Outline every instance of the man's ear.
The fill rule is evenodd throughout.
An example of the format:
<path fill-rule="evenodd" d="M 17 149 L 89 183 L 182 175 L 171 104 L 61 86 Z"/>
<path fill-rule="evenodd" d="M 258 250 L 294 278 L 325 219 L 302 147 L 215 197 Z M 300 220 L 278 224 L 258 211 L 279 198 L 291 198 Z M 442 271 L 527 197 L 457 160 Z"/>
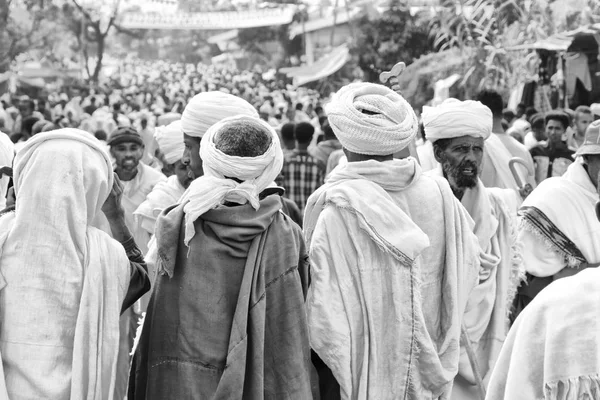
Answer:
<path fill-rule="evenodd" d="M 444 149 L 443 151 L 439 146 L 435 146 L 434 144 L 433 148 L 434 156 L 436 161 L 441 164 L 445 159 Z"/>

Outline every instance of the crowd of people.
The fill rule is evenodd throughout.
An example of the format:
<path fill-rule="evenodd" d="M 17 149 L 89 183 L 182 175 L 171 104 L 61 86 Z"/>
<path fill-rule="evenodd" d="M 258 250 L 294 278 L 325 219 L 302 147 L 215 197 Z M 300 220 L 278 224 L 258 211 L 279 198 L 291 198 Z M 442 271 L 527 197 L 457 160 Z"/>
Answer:
<path fill-rule="evenodd" d="M 471 100 L 450 99 L 416 112 L 394 87 L 358 82 L 343 87 L 329 98 L 321 98 L 317 93 L 284 85 L 273 76 L 214 67 L 125 61 L 106 88 L 38 98 L 3 96 L 0 113 L 0 310 L 0 399 L 423 399 L 484 400 L 600 398 L 600 361 L 597 336 L 600 251 L 600 223 L 596 215 L 600 166 L 600 113 L 596 105 L 539 113 L 532 109 L 507 110 L 499 93 L 487 89 Z"/>

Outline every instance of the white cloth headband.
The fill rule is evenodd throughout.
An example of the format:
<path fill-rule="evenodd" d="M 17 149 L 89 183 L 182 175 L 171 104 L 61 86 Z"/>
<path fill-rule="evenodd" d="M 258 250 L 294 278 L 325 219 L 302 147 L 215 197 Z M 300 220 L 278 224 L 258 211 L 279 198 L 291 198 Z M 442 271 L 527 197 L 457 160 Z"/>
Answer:
<path fill-rule="evenodd" d="M 433 143 L 438 140 L 465 136 L 480 137 L 485 140 L 491 135 L 493 126 L 493 117 L 490 109 L 478 101 L 466 100 L 468 101 L 461 101 L 452 98 L 446 100 L 441 104 L 435 107 L 423 106 L 422 121 L 424 126 L 426 138 Z"/>
<path fill-rule="evenodd" d="M 283 154 L 278 136 L 274 129 L 265 122 L 257 118 L 246 116 L 235 116 L 223 120 L 212 126 L 206 133 L 201 142 L 200 155 L 203 161 L 204 176 L 194 180 L 182 197 L 181 201 L 184 205 L 185 221 L 185 235 L 184 242 L 187 246 L 195 234 L 194 222 L 207 211 L 227 201 L 241 204 L 250 203 L 255 210 L 260 207 L 259 194 L 273 182 L 280 172 L 283 165 Z M 256 157 L 246 157 L 230 156 L 217 149 L 214 141 L 217 134 L 226 128 L 229 123 L 241 121 L 260 127 L 269 134 L 272 140 L 270 146 L 264 154 Z M 229 178 L 240 179 L 242 183 Z"/>

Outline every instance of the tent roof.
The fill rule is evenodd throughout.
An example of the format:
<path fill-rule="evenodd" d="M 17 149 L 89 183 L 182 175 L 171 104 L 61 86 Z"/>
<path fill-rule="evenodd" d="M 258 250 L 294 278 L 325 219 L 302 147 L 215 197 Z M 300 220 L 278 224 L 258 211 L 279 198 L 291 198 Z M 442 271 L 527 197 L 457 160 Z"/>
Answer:
<path fill-rule="evenodd" d="M 347 46 L 344 44 L 332 50 L 327 56 L 323 57 L 311 65 L 306 65 L 298 67 L 283 68 L 278 71 L 284 73 L 289 77 L 294 78 L 294 86 L 301 86 L 307 83 L 315 81 L 324 78 L 333 74 L 342 68 L 350 58 L 349 50 Z"/>
<path fill-rule="evenodd" d="M 567 51 L 576 37 L 584 35 L 591 35 L 600 34 L 600 23 L 581 27 L 572 31 L 568 31 L 553 35 L 545 39 L 532 43 L 512 47 L 507 50 L 524 50 L 529 49 L 555 51 Z"/>

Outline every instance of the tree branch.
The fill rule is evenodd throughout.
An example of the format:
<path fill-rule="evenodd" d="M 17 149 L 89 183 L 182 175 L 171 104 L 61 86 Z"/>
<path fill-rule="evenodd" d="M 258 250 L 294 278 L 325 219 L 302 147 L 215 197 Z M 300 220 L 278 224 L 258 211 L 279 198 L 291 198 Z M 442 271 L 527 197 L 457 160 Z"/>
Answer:
<path fill-rule="evenodd" d="M 124 28 L 119 25 L 115 23 L 113 25 L 116 31 L 121 34 L 124 34 L 136 39 L 143 39 L 144 35 L 142 32 L 142 34 L 135 32 L 132 31 L 126 28 Z"/>
<path fill-rule="evenodd" d="M 73 3 L 77 8 L 85 17 L 87 19 L 91 21 L 92 21 L 91 14 L 83 8 L 84 7 L 80 5 L 77 0 L 72 0 Z"/>

